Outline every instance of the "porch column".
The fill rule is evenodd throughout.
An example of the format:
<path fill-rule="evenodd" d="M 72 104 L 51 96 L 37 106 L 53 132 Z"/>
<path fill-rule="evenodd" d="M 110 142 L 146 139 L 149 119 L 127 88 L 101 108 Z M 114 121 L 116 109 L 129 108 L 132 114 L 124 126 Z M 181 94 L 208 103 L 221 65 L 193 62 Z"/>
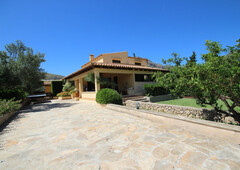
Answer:
<path fill-rule="evenodd" d="M 79 97 L 81 98 L 82 97 L 83 87 L 83 79 L 81 77 L 79 80 Z"/>
<path fill-rule="evenodd" d="M 132 76 L 132 80 L 133 90 L 135 86 L 135 74 L 133 72 Z"/>
<path fill-rule="evenodd" d="M 76 89 L 78 85 L 77 80 L 78 79 L 74 80 L 74 85 Z"/>
<path fill-rule="evenodd" d="M 97 71 L 94 72 L 95 76 L 95 92 L 97 93 L 100 89 L 100 85 L 97 81 L 97 78 L 100 77 L 100 73 Z"/>

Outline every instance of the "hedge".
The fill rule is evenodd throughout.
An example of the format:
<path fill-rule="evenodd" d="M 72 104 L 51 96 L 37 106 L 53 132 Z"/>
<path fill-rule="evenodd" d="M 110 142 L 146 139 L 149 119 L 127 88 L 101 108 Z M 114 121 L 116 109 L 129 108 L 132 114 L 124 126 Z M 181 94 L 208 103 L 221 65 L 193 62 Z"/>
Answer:
<path fill-rule="evenodd" d="M 62 92 L 63 85 L 63 81 L 52 81 L 51 84 L 51 93 L 54 95 L 52 96 L 56 96 L 58 93 Z"/>
<path fill-rule="evenodd" d="M 144 87 L 145 93 L 146 91 L 147 96 L 151 96 L 164 95 L 169 94 L 169 90 L 166 89 L 157 84 L 145 84 Z"/>
<path fill-rule="evenodd" d="M 105 88 L 100 90 L 99 90 L 96 95 L 96 102 L 102 104 L 107 104 L 109 103 L 122 105 L 122 96 L 115 90 L 107 88 Z"/>

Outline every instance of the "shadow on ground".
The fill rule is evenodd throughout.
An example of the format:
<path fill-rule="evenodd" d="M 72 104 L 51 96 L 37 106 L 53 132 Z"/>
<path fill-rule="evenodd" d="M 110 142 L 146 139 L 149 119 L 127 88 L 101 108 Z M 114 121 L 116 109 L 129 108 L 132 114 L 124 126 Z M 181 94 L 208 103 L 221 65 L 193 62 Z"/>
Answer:
<path fill-rule="evenodd" d="M 2 125 L 0 127 L 0 136 L 3 132 L 4 129 L 4 134 L 7 130 L 8 131 L 15 129 L 7 126 L 13 121 L 18 121 L 20 119 L 25 117 L 25 113 L 28 113 L 33 112 L 31 113 L 40 112 L 49 111 L 49 110 L 57 108 L 63 108 L 70 107 L 77 104 L 78 103 L 53 103 L 50 101 L 44 101 L 46 102 L 39 103 L 32 105 L 28 105 L 23 107 L 23 108 L 16 112 L 17 113 L 13 116 Z"/>

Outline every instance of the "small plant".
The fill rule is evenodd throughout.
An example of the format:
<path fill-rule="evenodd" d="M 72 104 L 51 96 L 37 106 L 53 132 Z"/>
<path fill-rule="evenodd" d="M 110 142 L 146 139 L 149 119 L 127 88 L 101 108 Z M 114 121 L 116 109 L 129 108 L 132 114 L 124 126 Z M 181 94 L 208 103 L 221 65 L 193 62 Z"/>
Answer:
<path fill-rule="evenodd" d="M 60 92 L 62 93 L 58 93 L 57 96 L 58 97 L 63 97 L 70 96 L 69 92 Z"/>
<path fill-rule="evenodd" d="M 117 86 L 117 84 L 116 83 L 112 81 L 107 78 L 99 77 L 97 77 L 97 83 L 98 83 L 103 86 L 107 88 L 108 87 L 109 87 L 113 88 Z"/>
<path fill-rule="evenodd" d="M 75 88 L 72 84 L 71 82 L 66 82 L 63 86 L 63 87 L 62 91 L 65 92 L 69 92 Z"/>
<path fill-rule="evenodd" d="M 85 81 L 93 83 L 95 82 L 95 77 L 94 73 L 90 73 L 87 75 L 88 76 L 84 78 Z"/>
<path fill-rule="evenodd" d="M 102 104 L 107 104 L 109 103 L 122 105 L 122 96 L 115 90 L 107 88 L 104 88 L 97 92 L 96 97 L 96 102 Z"/>
<path fill-rule="evenodd" d="M 14 101 L 14 97 L 13 99 L 7 100 L 6 99 L 2 100 L 0 98 L 0 117 L 5 114 L 9 113 L 13 111 L 15 111 L 19 109 L 20 109 L 21 105 L 20 102 L 21 102 L 20 100 L 16 101 Z"/>
<path fill-rule="evenodd" d="M 69 92 L 70 96 L 73 92 L 74 93 L 78 92 L 78 90 L 79 89 L 75 88 Z"/>

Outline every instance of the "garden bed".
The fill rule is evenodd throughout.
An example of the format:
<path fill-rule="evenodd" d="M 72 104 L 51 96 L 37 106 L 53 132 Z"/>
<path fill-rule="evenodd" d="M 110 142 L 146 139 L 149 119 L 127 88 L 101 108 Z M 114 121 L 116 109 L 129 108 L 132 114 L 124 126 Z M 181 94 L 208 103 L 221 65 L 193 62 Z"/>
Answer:
<path fill-rule="evenodd" d="M 0 126 L 3 124 L 18 112 L 16 111 L 11 111 L 11 112 L 1 115 L 0 116 Z M 19 110 L 24 106 L 28 104 L 29 104 L 29 99 L 25 99 L 21 104 L 21 108 Z"/>
<path fill-rule="evenodd" d="M 59 101 L 60 100 L 72 99 L 72 97 L 70 96 L 66 96 L 64 97 L 58 97 Z"/>

